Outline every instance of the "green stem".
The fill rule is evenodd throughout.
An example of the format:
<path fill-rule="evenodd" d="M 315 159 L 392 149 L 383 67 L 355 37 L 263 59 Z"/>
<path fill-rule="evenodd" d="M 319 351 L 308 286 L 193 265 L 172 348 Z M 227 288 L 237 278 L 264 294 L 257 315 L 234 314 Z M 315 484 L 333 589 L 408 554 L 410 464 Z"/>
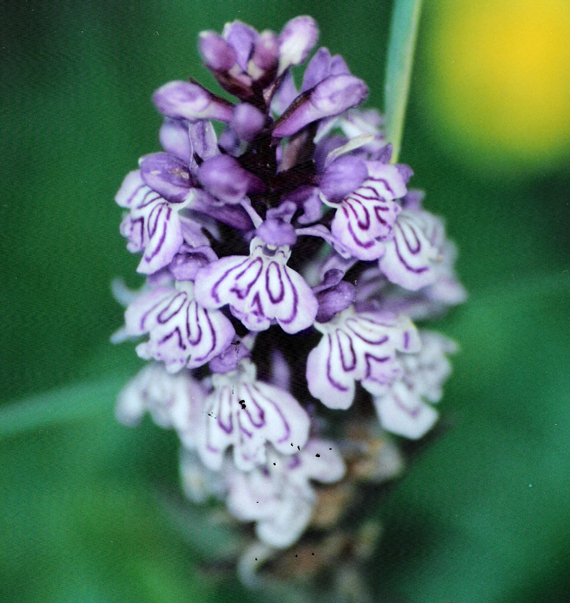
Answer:
<path fill-rule="evenodd" d="M 386 75 L 385 96 L 386 138 L 393 146 L 392 163 L 397 162 L 399 155 L 412 69 L 422 0 L 395 0 L 394 9 L 390 31 L 388 50 Z"/>

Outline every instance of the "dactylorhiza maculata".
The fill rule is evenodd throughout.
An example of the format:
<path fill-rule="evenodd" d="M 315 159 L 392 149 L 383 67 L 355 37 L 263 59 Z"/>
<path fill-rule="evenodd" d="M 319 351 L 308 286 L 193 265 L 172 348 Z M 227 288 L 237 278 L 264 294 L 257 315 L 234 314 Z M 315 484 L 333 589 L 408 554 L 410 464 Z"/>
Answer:
<path fill-rule="evenodd" d="M 126 211 L 120 227 L 129 251 L 141 255 L 138 272 L 146 276 L 146 286 L 129 300 L 124 327 L 114 339 L 138 338 L 137 354 L 151 363 L 121 392 L 116 413 L 120 421 L 135 425 L 147 410 L 159 426 L 176 429 L 183 449 L 181 470 L 185 493 L 196 502 L 219 498 L 232 516 L 251 527 L 252 544 L 240 560 L 241 576 L 252 576 L 260 563 L 296 545 L 305 533 L 315 548 L 318 536 L 338 529 L 363 483 L 379 483 L 398 474 L 402 464 L 393 434 L 418 440 L 436 423 L 443 384 L 450 372 L 449 356 L 456 345 L 441 334 L 417 328 L 411 320 L 426 321 L 465 299 L 465 291 L 454 274 L 455 248 L 446 237 L 443 221 L 422 207 L 422 194 L 407 188 L 413 171 L 407 166 L 391 163 L 391 146 L 385 142 L 379 113 L 358 108 L 369 94 L 365 82 L 351 74 L 343 58 L 319 47 L 306 66 L 298 89 L 292 70 L 306 60 L 317 42 L 318 28 L 310 16 L 291 19 L 280 33 L 260 32 L 238 21 L 226 25 L 221 35 L 210 30 L 201 33 L 198 46 L 206 66 L 234 103 L 208 90 L 195 80 L 169 82 L 154 92 L 153 101 L 164 119 L 159 135 L 162 151 L 141 157 L 138 169 L 127 174 L 115 200 Z"/>

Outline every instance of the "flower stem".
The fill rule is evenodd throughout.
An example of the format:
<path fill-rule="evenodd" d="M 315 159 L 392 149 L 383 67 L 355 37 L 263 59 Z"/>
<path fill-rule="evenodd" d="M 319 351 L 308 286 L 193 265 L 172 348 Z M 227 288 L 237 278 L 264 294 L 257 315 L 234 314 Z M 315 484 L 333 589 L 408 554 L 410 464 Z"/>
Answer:
<path fill-rule="evenodd" d="M 401 146 L 401 141 L 411 75 L 422 0 L 395 0 L 394 8 L 390 30 L 386 73 L 385 96 L 386 138 L 393 146 L 392 163 L 397 162 Z"/>

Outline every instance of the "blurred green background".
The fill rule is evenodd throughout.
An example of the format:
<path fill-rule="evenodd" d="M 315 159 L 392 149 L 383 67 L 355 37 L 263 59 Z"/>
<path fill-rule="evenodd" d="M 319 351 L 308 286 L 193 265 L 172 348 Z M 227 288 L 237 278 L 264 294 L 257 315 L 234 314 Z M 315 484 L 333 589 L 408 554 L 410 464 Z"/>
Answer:
<path fill-rule="evenodd" d="M 112 199 L 123 178 L 143 154 L 158 150 L 157 130 L 161 120 L 149 101 L 152 91 L 167 81 L 192 75 L 204 83 L 213 81 L 199 62 L 195 38 L 202 29 L 219 29 L 236 17 L 257 27 L 277 30 L 295 14 L 312 14 L 322 27 L 320 43 L 345 56 L 353 72 L 367 81 L 372 92 L 367 106 L 382 107 L 384 70 L 391 1 L 331 0 L 318 5 L 305 1 L 193 2 L 180 0 L 35 2 L 1 3 L 2 25 L 0 99 L 2 122 L 1 280 L 0 443 L 0 601 L 7 603 L 141 603 L 257 601 L 238 584 L 200 571 L 199 521 L 183 533 L 173 528 L 162 511 L 156 495 L 177 491 L 177 447 L 174 435 L 145 423 L 138 431 L 115 425 L 112 410 L 116 392 L 139 365 L 131 346 L 112 347 L 107 339 L 122 322 L 122 311 L 110 294 L 110 281 L 118 275 L 137 286 L 136 258 L 127 253 L 118 231 L 121 212 Z M 426 208 L 443 216 L 460 250 L 458 270 L 471 295 L 468 302 L 437 325 L 462 345 L 441 409 L 451 429 L 417 461 L 378 512 L 386 530 L 371 571 L 378 592 L 410 603 L 517 603 L 570 601 L 570 31 L 570 4 L 565 0 L 425 0 L 401 158 L 415 169 L 414 186 L 427 190 Z"/>

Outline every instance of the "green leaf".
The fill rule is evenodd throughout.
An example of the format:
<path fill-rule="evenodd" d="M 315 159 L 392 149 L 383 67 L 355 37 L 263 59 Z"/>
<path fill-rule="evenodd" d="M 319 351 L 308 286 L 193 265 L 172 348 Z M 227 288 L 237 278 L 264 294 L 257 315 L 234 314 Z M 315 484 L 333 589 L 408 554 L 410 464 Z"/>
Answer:
<path fill-rule="evenodd" d="M 386 74 L 385 97 L 386 137 L 393 146 L 392 162 L 396 162 L 399 155 L 409 88 L 422 1 L 418 0 L 396 0 L 391 24 L 388 49 Z"/>
<path fill-rule="evenodd" d="M 4 438 L 62 423 L 84 419 L 103 413 L 110 413 L 119 389 L 125 383 L 125 379 L 115 376 L 107 376 L 99 381 L 72 385 L 6 405 L 0 408 L 0 438 Z"/>

